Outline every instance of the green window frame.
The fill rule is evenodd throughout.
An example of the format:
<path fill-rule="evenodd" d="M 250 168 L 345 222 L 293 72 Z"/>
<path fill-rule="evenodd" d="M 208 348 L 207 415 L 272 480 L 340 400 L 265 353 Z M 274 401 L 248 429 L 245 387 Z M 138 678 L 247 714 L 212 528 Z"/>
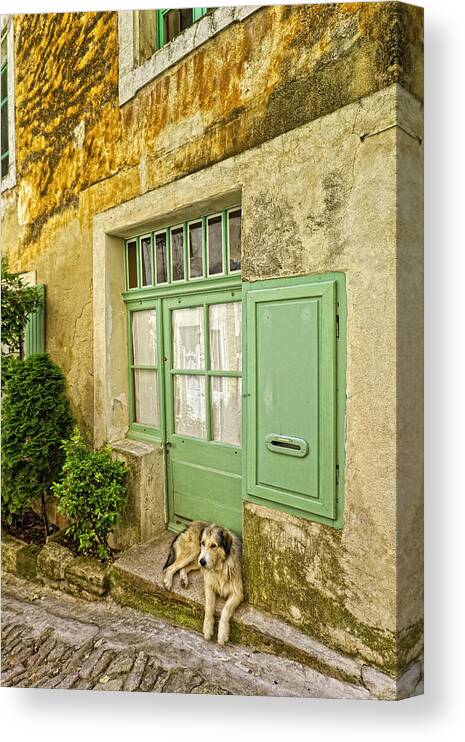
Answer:
<path fill-rule="evenodd" d="M 241 281 L 240 268 L 231 265 L 231 244 L 230 233 L 236 218 L 236 250 L 238 238 L 240 247 L 240 225 L 242 217 L 241 205 L 221 209 L 214 213 L 167 225 L 126 239 L 124 245 L 125 288 L 122 295 L 127 308 L 127 325 L 129 438 L 151 441 L 165 439 L 165 389 L 163 348 L 162 303 L 176 296 L 176 306 L 198 302 L 197 296 L 205 294 L 204 303 L 207 307 L 222 297 L 221 303 L 231 301 L 241 301 Z M 135 364 L 132 331 L 134 313 L 145 310 L 156 310 L 157 353 L 155 364 Z M 157 383 L 158 424 L 149 424 L 136 421 L 136 372 L 151 372 L 156 375 Z M 208 267 L 208 230 L 209 220 L 220 218 L 221 254 L 222 271 L 209 276 Z M 191 228 L 200 227 L 200 253 L 197 258 L 201 266 L 200 275 L 192 275 L 190 254 Z M 183 277 L 177 281 L 173 273 L 173 234 L 182 232 L 182 255 Z M 206 369 L 204 373 L 209 381 L 212 377 L 242 377 L 242 372 L 225 372 Z M 164 259 L 162 264 L 156 244 L 164 245 Z M 237 234 L 237 221 L 239 217 L 239 238 Z M 208 332 L 208 317 L 204 331 Z"/>
<path fill-rule="evenodd" d="M 208 12 L 208 8 L 188 8 L 180 9 L 164 8 L 156 11 L 156 33 L 157 49 L 161 48 L 174 39 Z M 178 30 L 170 38 L 166 28 L 169 14 L 178 14 Z M 189 12 L 191 14 L 187 24 L 181 30 L 181 13 L 187 14 Z"/>
<path fill-rule="evenodd" d="M 133 296 L 145 296 L 157 289 L 191 287 L 196 284 L 209 286 L 212 281 L 224 280 L 226 282 L 240 276 L 241 268 L 240 264 L 232 260 L 232 247 L 231 243 L 234 227 L 236 231 L 236 251 L 241 239 L 242 208 L 238 205 L 179 223 L 171 224 L 163 228 L 144 233 L 125 240 L 125 291 L 122 295 L 128 299 Z M 210 238 L 210 226 L 217 224 L 221 245 L 217 244 L 219 251 L 216 257 L 221 264 L 220 270 L 211 271 Z M 182 234 L 182 275 L 178 276 L 174 269 L 174 259 L 175 241 L 172 236 Z M 196 226 L 201 227 L 201 256 L 193 256 L 190 251 L 192 229 Z M 194 259 L 198 261 L 200 257 L 201 272 L 192 276 L 192 266 Z M 158 250 L 158 245 L 164 246 L 164 252 Z M 239 217 L 239 223 L 233 224 Z"/>
<path fill-rule="evenodd" d="M 130 432 L 134 438 L 145 440 L 161 439 L 164 434 L 164 397 L 161 372 L 163 362 L 162 341 L 161 310 L 161 299 L 146 299 L 127 303 L 127 342 L 128 360 L 129 422 Z M 145 364 L 136 363 L 134 358 L 133 325 L 134 315 L 142 311 L 150 311 L 155 310 L 156 316 L 156 346 L 155 363 Z M 156 400 L 158 412 L 158 424 L 136 421 L 136 374 L 140 372 L 151 372 L 155 374 L 157 391 Z"/>
<path fill-rule="evenodd" d="M 1 36 L 1 58 L 0 77 L 1 81 L 0 104 L 1 138 L 0 164 L 1 168 L 1 176 L 2 178 L 8 174 L 9 166 L 9 124 L 8 119 L 9 115 L 8 84 L 8 59 L 7 55 L 8 47 L 7 28 L 5 27 Z"/>
<path fill-rule="evenodd" d="M 247 352 L 244 356 L 244 383 L 246 403 L 244 418 L 243 500 L 340 529 L 343 525 L 345 453 L 344 449 L 347 311 L 345 275 L 340 272 L 283 279 L 274 279 L 242 284 L 243 300 L 243 331 Z M 312 334 L 303 336 L 298 324 L 273 323 L 272 310 L 282 305 L 284 316 L 294 317 L 306 315 L 309 328 L 313 327 Z M 311 417 L 303 416 L 307 423 L 306 436 L 302 430 L 292 412 L 293 408 L 298 410 L 311 409 Z M 296 365 L 295 359 L 306 355 L 311 359 L 309 366 Z M 277 415 L 269 413 L 272 398 L 279 398 Z M 291 352 L 275 345 L 281 336 Z M 269 384 L 272 379 L 281 381 L 275 386 Z M 269 332 L 273 332 L 274 343 L 269 341 Z M 296 484 L 289 485 L 294 472 Z M 287 466 L 292 476 L 287 480 Z M 300 351 L 307 343 L 307 350 Z"/>

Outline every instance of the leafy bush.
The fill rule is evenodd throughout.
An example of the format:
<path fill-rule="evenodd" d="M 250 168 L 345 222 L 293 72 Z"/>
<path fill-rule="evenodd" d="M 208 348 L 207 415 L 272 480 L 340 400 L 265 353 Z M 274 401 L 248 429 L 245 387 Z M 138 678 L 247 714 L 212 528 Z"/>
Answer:
<path fill-rule="evenodd" d="M 7 380 L 4 387 L 2 419 L 2 492 L 1 497 L 2 515 L 6 523 L 10 523 L 14 514 L 24 511 L 38 498 L 42 498 L 42 506 L 46 530 L 48 529 L 45 511 L 45 499 L 53 481 L 59 478 L 64 460 L 64 453 L 61 446 L 62 440 L 71 434 L 73 422 L 65 390 L 66 385 L 62 370 L 45 354 L 34 354 L 24 360 L 9 361 L 7 365 Z"/>
<path fill-rule="evenodd" d="M 125 485 L 126 467 L 122 462 L 112 460 L 110 450 L 106 449 L 92 451 L 88 449 L 77 428 L 69 441 L 64 441 L 63 446 L 66 457 L 63 468 L 64 476 L 63 480 L 53 485 L 53 491 L 58 500 L 58 510 L 66 515 L 71 524 L 65 531 L 75 542 L 79 551 L 84 554 L 95 555 L 104 560 L 108 559 L 110 552 L 107 539 L 109 534 L 116 524 L 125 499 L 126 489 Z"/>
<path fill-rule="evenodd" d="M 38 288 L 25 286 L 18 275 L 10 273 L 2 260 L 1 269 L 1 304 L 2 326 L 2 355 L 7 354 L 20 353 L 22 338 L 29 314 L 37 309 L 41 300 Z M 6 347 L 8 352 L 3 352 Z"/>

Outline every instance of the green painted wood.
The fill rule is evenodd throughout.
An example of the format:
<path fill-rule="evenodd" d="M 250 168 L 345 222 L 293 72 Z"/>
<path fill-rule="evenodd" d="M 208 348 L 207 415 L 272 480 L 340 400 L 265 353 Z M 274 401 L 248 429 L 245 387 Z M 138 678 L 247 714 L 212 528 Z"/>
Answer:
<path fill-rule="evenodd" d="M 172 339 L 172 312 L 176 309 L 199 306 L 204 307 L 204 333 L 206 346 L 209 335 L 208 318 L 208 307 L 212 304 L 241 300 L 240 291 L 211 292 L 167 298 L 163 303 L 164 363 L 165 407 L 167 454 L 168 513 L 170 525 L 175 527 L 191 519 L 204 519 L 219 523 L 234 530 L 239 535 L 242 531 L 242 448 L 211 440 L 211 422 L 209 413 L 206 414 L 207 426 L 207 441 L 176 433 L 174 419 L 174 373 Z M 206 348 L 204 369 L 192 371 L 195 376 L 204 376 L 206 387 L 206 405 L 209 405 L 209 352 Z"/>
<path fill-rule="evenodd" d="M 35 353 L 45 353 L 45 286 L 41 284 L 36 287 L 39 290 L 41 302 L 37 310 L 29 315 L 24 334 L 24 355 L 27 357 Z"/>
<path fill-rule="evenodd" d="M 245 335 L 247 356 L 245 386 L 247 405 L 244 426 L 244 445 L 247 451 L 244 481 L 244 499 L 338 527 L 342 527 L 343 434 L 345 378 L 345 283 L 342 274 L 330 274 L 324 276 L 278 279 L 251 284 L 243 284 L 246 307 Z M 304 439 L 308 443 L 309 453 L 302 457 L 284 455 L 267 447 L 267 438 L 272 434 Z M 336 337 L 337 315 L 339 319 L 340 334 Z"/>

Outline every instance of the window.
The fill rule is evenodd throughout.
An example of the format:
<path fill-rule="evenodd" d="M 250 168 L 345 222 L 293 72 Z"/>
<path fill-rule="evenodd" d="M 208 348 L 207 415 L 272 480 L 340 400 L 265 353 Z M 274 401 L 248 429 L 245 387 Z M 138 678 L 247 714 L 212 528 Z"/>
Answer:
<path fill-rule="evenodd" d="M 242 285 L 245 296 L 247 335 L 247 474 L 244 492 L 245 499 L 279 510 L 337 527 L 343 526 L 345 371 L 345 282 L 342 273 L 302 278 L 277 279 Z"/>
<path fill-rule="evenodd" d="M 1 16 L 0 53 L 0 159 L 1 191 L 8 189 L 15 185 L 15 129 L 14 106 L 13 33 L 13 22 L 11 16 Z"/>
<path fill-rule="evenodd" d="M 141 88 L 222 31 L 233 24 L 244 22 L 262 6 L 247 6 L 243 5 L 212 8 L 198 8 L 125 11 L 118 11 L 119 81 L 119 102 L 121 106 L 134 97 Z"/>
<path fill-rule="evenodd" d="M 162 9 L 157 11 L 156 16 L 156 36 L 158 49 L 171 41 L 207 13 L 208 8 L 185 8 L 183 9 Z"/>
<path fill-rule="evenodd" d="M 241 273 L 241 225 L 242 215 L 240 206 L 220 211 L 220 212 L 150 232 L 127 240 L 125 244 L 126 290 L 149 289 L 178 284 L 193 284 L 199 280 L 219 278 Z"/>
<path fill-rule="evenodd" d="M 7 42 L 7 27 L 3 27 L 1 37 L 1 108 L 0 112 L 1 120 L 1 178 L 7 175 L 9 167 L 9 146 L 8 123 L 8 65 Z"/>

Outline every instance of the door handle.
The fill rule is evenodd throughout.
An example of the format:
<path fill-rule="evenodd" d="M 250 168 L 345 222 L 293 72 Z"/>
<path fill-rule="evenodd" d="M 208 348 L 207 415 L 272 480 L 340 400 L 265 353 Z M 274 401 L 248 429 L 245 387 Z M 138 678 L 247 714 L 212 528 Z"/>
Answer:
<path fill-rule="evenodd" d="M 275 434 L 268 434 L 265 439 L 265 443 L 268 449 L 273 452 L 299 457 L 304 457 L 307 455 L 309 448 L 308 444 L 304 439 L 290 436 L 286 436 Z"/>
<path fill-rule="evenodd" d="M 162 443 L 160 447 L 165 450 L 166 453 L 168 453 L 170 448 L 172 447 L 172 443 L 169 441 L 165 441 L 167 442 Z"/>

